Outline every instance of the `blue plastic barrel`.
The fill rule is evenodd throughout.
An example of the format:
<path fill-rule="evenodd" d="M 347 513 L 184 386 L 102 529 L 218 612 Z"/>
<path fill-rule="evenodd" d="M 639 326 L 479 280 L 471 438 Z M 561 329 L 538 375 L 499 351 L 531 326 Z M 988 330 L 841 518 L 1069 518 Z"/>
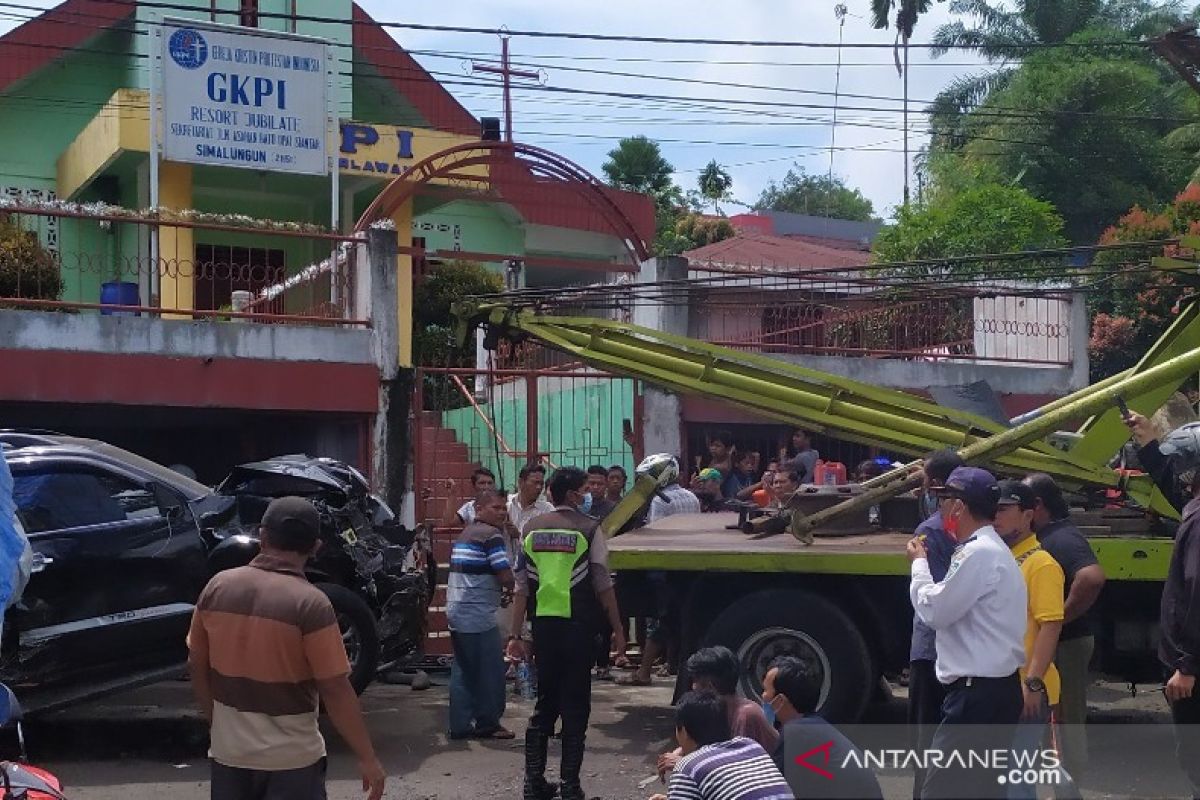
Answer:
<path fill-rule="evenodd" d="M 131 282 L 106 282 L 101 285 L 100 302 L 101 306 L 141 306 L 139 284 Z M 124 316 L 140 316 L 139 312 L 121 311 L 102 308 L 101 315 Z"/>

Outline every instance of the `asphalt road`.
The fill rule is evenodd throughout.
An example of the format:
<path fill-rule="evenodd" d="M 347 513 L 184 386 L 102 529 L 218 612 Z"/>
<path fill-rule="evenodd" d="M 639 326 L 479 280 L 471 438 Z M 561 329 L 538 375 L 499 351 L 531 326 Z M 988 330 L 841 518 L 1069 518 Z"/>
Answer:
<path fill-rule="evenodd" d="M 31 722 L 26 731 L 33 762 L 53 770 L 65 783 L 70 797 L 86 800 L 200 800 L 207 797 L 206 730 L 191 708 L 189 685 L 179 682 L 155 686 Z M 449 742 L 445 736 L 446 676 L 435 676 L 433 689 L 416 693 L 408 687 L 376 684 L 363 696 L 369 726 L 390 779 L 387 797 L 417 800 L 456 800 L 460 798 L 510 798 L 519 796 L 522 761 L 520 738 L 510 742 Z M 1084 797 L 1187 797 L 1186 786 L 1174 762 L 1171 726 L 1162 697 L 1151 689 L 1131 698 L 1127 687 L 1103 683 L 1092 690 L 1092 723 L 1104 727 L 1094 744 L 1091 769 L 1084 784 Z M 663 680 L 659 686 L 636 689 L 596 683 L 583 782 L 590 795 L 618 800 L 648 797 L 659 785 L 638 786 L 653 775 L 654 756 L 667 748 L 673 728 L 669 685 Z M 351 759 L 332 731 L 326 731 L 331 753 L 329 791 L 330 800 L 348 800 L 362 796 Z M 899 724 L 904 718 L 903 689 L 891 701 L 872 708 L 870 722 Z M 888 798 L 911 798 L 911 781 L 905 773 L 883 773 L 881 783 Z M 506 720 L 520 735 L 530 710 L 529 704 L 513 697 Z M 552 744 L 551 764 L 557 763 L 557 746 Z"/>

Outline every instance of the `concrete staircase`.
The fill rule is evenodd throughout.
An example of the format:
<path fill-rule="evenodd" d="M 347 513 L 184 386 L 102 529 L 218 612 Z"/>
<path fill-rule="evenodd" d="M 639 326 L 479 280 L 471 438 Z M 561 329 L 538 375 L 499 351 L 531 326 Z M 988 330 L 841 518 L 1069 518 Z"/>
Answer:
<path fill-rule="evenodd" d="M 464 487 L 468 487 L 472 472 L 481 465 L 471 461 L 467 445 L 458 440 L 454 431 L 442 426 L 440 412 L 424 411 L 417 422 L 420 445 L 417 455 L 420 459 L 420 485 L 416 486 L 418 521 L 427 519 L 440 520 L 445 507 L 448 490 L 446 485 L 447 479 L 452 479 Z M 446 598 L 446 584 L 453 541 L 462 528 L 441 526 L 434 529 L 433 540 L 434 556 L 439 566 L 438 581 L 429 613 L 429 630 L 424 649 L 425 655 L 435 658 L 450 656 L 451 646 L 445 612 Z M 468 498 L 454 497 L 456 506 Z"/>

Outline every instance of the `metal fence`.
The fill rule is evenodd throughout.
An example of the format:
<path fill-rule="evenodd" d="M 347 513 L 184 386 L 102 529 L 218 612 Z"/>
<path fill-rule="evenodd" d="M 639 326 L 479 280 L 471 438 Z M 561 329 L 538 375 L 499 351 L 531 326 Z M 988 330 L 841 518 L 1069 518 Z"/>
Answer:
<path fill-rule="evenodd" d="M 0 236 L 21 258 L 0 257 L 0 304 L 5 307 L 131 315 L 159 315 L 180 318 L 251 321 L 263 323 L 366 324 L 368 309 L 356 307 L 354 275 L 358 260 L 366 252 L 364 239 L 314 232 L 294 224 L 236 220 L 231 223 L 142 216 L 109 207 L 99 212 L 6 205 L 0 208 Z"/>
<path fill-rule="evenodd" d="M 880 289 L 821 281 L 819 285 L 800 279 L 756 278 L 738 285 L 700 288 L 690 292 L 689 331 L 692 336 L 735 349 L 773 355 L 858 357 L 929 361 L 987 362 L 1055 366 L 1071 364 L 1073 347 L 1070 319 L 1073 299 L 1068 291 L 1023 286 L 938 289 L 927 292 L 891 287 Z"/>

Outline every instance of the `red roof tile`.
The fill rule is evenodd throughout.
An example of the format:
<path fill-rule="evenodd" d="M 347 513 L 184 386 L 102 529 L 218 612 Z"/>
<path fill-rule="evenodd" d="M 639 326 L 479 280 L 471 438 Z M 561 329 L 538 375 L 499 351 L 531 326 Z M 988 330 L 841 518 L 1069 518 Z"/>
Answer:
<path fill-rule="evenodd" d="M 409 100 L 434 129 L 468 136 L 480 136 L 480 123 L 372 18 L 357 3 L 353 3 L 353 42 L 357 56 L 369 61 L 394 87 L 400 95 Z"/>
<path fill-rule="evenodd" d="M 701 269 L 706 266 L 729 267 L 746 269 L 789 270 L 811 268 L 846 267 L 862 266 L 869 263 L 870 254 L 825 246 L 797 239 L 755 233 L 743 232 L 733 237 L 683 253 L 689 260 L 691 270 Z"/>
<path fill-rule="evenodd" d="M 84 43 L 118 21 L 133 14 L 134 3 L 112 0 L 68 0 L 63 3 L 18 26 L 0 38 L 0 91 L 5 91 L 14 84 Z"/>
<path fill-rule="evenodd" d="M 802 241 L 834 249 L 861 252 L 869 252 L 869 246 L 858 241 L 805 234 L 788 234 L 784 238 Z"/>

